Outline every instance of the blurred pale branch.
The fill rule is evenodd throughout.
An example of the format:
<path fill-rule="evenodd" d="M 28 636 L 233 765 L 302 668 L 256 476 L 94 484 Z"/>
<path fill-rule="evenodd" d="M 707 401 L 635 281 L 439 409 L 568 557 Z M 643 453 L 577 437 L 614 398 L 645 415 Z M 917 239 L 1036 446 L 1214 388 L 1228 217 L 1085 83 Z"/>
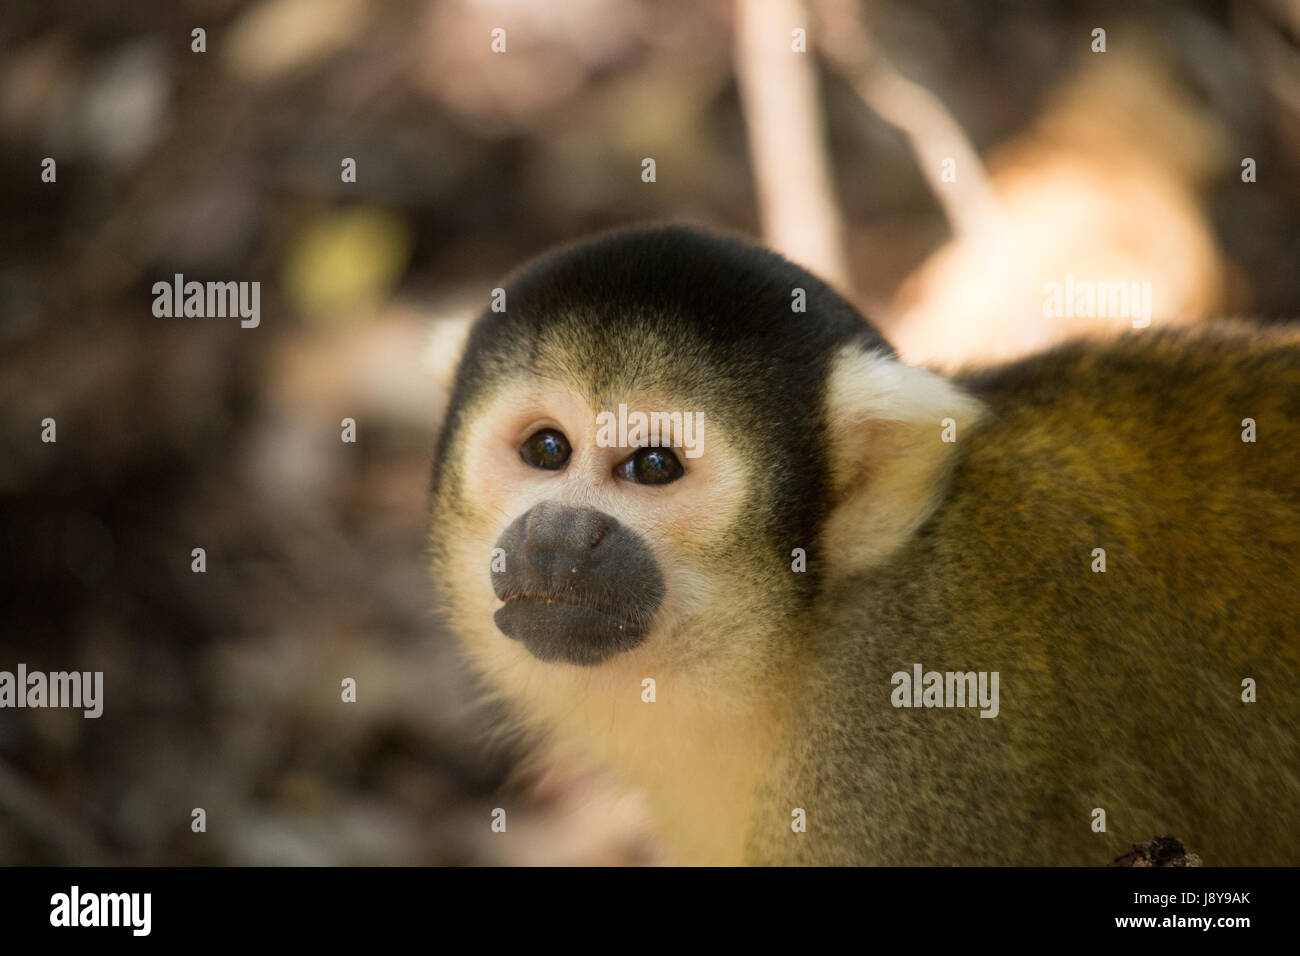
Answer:
<path fill-rule="evenodd" d="M 821 275 L 846 293 L 852 293 L 842 242 L 842 223 L 834 192 L 814 59 L 792 49 L 794 29 L 808 26 L 808 14 L 800 0 L 738 0 L 736 7 L 736 67 L 756 182 L 764 239 L 772 247 Z"/>
<path fill-rule="evenodd" d="M 876 47 L 862 18 L 859 0 L 815 0 L 819 26 L 816 34 L 819 45 L 837 71 L 843 75 L 870 110 L 904 133 L 916 157 L 921 171 L 944 210 L 951 227 L 958 236 L 970 238 L 996 234 L 999 221 L 998 205 L 980 158 L 961 127 L 939 99 L 927 89 L 899 74 Z M 944 159 L 953 159 L 958 171 L 957 182 L 945 182 L 941 179 Z"/>

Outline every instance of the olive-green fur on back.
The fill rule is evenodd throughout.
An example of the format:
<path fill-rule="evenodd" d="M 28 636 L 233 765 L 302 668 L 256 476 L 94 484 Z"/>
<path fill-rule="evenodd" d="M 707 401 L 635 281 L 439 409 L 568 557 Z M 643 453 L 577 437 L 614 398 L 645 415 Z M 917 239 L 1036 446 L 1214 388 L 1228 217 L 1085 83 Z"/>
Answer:
<path fill-rule="evenodd" d="M 959 378 L 991 411 L 982 426 L 960 437 L 961 457 L 945 502 L 915 537 L 881 567 L 840 580 L 820 598 L 821 616 L 809 631 L 808 679 L 797 684 L 784 755 L 769 773 L 749 844 L 753 861 L 978 864 L 1105 864 L 1135 842 L 1171 832 L 1211 865 L 1296 863 L 1300 821 L 1300 332 L 1228 327 L 1178 334 L 1135 333 L 1111 344 L 1075 343 L 1019 363 Z M 927 671 L 998 671 L 1001 713 L 987 720 L 976 709 L 894 708 L 890 677 L 919 663 Z M 807 811 L 807 833 L 791 832 L 792 809 Z M 1241 700 L 1247 677 L 1258 686 L 1258 702 Z M 1106 833 L 1092 831 L 1094 808 L 1105 810 Z M 1246 418 L 1256 422 L 1257 441 L 1241 440 Z M 1105 573 L 1093 571 L 1097 548 L 1105 550 Z"/>

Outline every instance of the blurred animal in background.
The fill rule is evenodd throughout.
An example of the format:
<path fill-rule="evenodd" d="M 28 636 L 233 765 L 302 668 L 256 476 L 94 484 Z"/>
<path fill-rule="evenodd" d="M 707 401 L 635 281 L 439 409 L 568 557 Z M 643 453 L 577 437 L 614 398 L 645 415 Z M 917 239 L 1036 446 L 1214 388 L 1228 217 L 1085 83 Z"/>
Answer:
<path fill-rule="evenodd" d="M 1226 133 L 1209 110 L 1182 87 L 1156 51 L 1141 45 L 1088 58 L 1050 98 L 1031 130 L 994 150 L 987 160 L 992 213 L 972 230 L 960 232 L 907 279 L 893 301 L 885 330 L 906 360 L 948 368 L 1009 360 L 1082 334 L 1114 335 L 1130 327 L 1182 325 L 1214 316 L 1223 305 L 1226 277 L 1205 208 L 1204 186 L 1228 165 Z M 1048 291 L 1133 283 L 1148 283 L 1150 314 L 1128 308 L 1108 311 L 1104 302 L 1052 301 Z M 979 173 L 961 170 L 957 179 Z"/>

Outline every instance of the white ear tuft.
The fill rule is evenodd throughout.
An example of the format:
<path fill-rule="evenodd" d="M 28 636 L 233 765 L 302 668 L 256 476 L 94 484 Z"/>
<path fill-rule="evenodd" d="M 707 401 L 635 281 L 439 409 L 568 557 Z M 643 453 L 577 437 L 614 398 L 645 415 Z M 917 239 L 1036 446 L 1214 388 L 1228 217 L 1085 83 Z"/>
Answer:
<path fill-rule="evenodd" d="M 833 510 L 827 524 L 824 546 L 834 558 L 833 567 L 859 570 L 878 565 L 914 533 L 935 510 L 944 496 L 959 442 L 982 420 L 986 411 L 978 401 L 938 374 L 902 363 L 883 352 L 847 347 L 836 357 L 829 380 L 826 401 L 832 453 Z"/>
<path fill-rule="evenodd" d="M 436 320 L 430 330 L 428 342 L 423 355 L 422 365 L 437 384 L 441 399 L 440 408 L 445 409 L 454 385 L 455 377 L 466 347 L 470 331 L 477 317 L 477 313 L 464 313 L 460 315 Z"/>

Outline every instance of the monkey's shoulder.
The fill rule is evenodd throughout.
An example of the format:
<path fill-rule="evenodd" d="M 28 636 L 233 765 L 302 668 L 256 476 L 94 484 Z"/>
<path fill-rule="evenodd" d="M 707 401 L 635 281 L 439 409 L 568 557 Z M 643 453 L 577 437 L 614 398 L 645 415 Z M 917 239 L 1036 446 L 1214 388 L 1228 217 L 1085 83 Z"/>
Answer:
<path fill-rule="evenodd" d="M 1177 512 L 1179 498 L 1265 493 L 1300 496 L 1300 325 L 1263 329 L 1237 324 L 1217 324 L 1183 331 L 1129 334 L 1111 342 L 1075 341 L 1018 362 L 957 377 L 958 383 L 982 401 L 989 413 L 964 450 L 958 479 L 981 484 L 989 495 L 1009 485 L 1021 496 L 1048 498 L 1063 507 L 1122 506 L 1124 497 L 1142 496 L 1148 511 L 1163 504 Z"/>
<path fill-rule="evenodd" d="M 1236 628 L 1234 613 L 1295 648 L 1294 609 L 1276 597 L 1291 592 L 1300 562 L 1300 333 L 1294 328 L 1263 332 L 1218 325 L 1191 333 L 1129 336 L 1105 346 L 1079 341 L 1008 366 L 965 377 L 961 382 L 989 408 L 986 420 L 960 436 L 955 465 L 937 509 L 897 553 L 827 603 L 839 613 L 892 634 L 949 634 L 1067 633 L 1122 638 L 1135 616 L 1164 615 L 1156 634 L 1224 634 Z"/>
<path fill-rule="evenodd" d="M 1300 401 L 1300 323 L 1263 327 L 1237 322 L 1222 322 L 1173 330 L 1131 332 L 1111 340 L 1077 339 L 1011 363 L 959 373 L 955 381 L 1004 418 L 1021 410 L 1088 405 L 1108 410 L 1125 409 L 1131 414 L 1149 407 L 1179 406 L 1183 410 L 1205 409 L 1251 396 L 1273 396 L 1289 400 L 1292 408 Z"/>

